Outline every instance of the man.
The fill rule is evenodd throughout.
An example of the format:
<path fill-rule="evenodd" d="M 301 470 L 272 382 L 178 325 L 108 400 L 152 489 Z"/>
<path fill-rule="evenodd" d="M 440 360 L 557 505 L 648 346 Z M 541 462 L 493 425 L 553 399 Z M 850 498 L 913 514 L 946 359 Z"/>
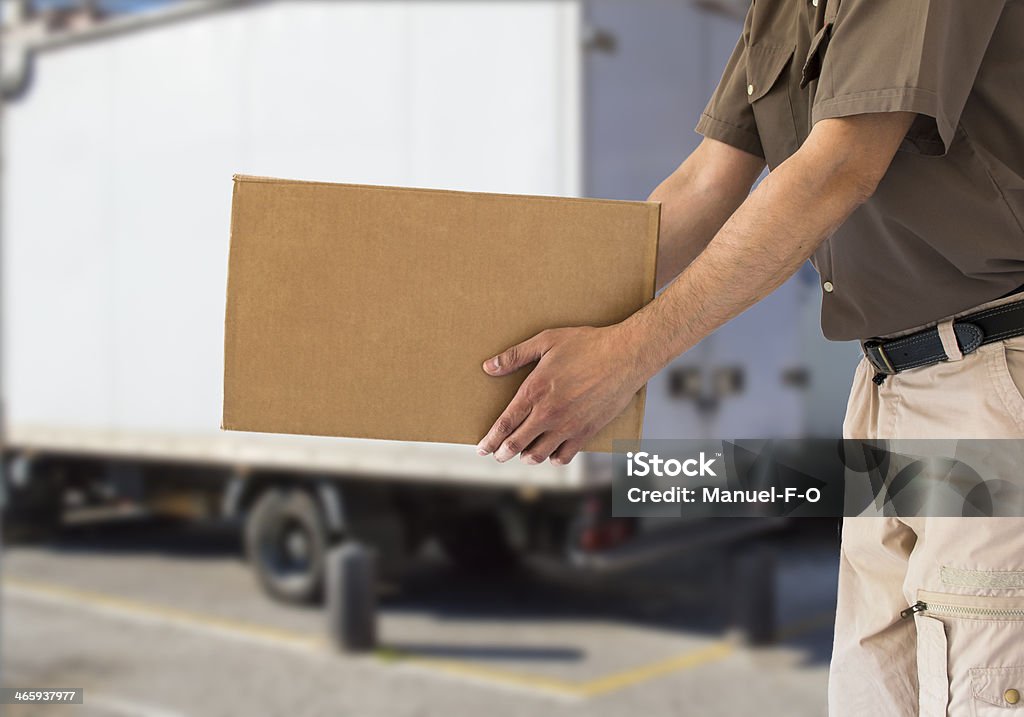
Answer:
<path fill-rule="evenodd" d="M 1024 199 L 1024 0 L 755 0 L 721 82 L 696 128 L 706 139 L 651 196 L 664 205 L 658 283 L 673 282 L 655 301 L 618 326 L 548 330 L 485 362 L 483 370 L 498 377 L 535 361 L 537 365 L 477 449 L 502 461 L 568 463 L 593 434 L 620 412 L 639 388 L 669 361 L 776 288 L 810 257 L 823 279 L 822 327 L 828 339 L 864 341 L 866 356 L 857 370 L 843 433 L 852 438 L 1024 438 Z M 995 715 L 1024 706 L 1024 519 L 931 519 L 860 518 L 846 520 L 830 692 L 831 715 Z M 770 173 L 752 194 L 749 190 L 767 162 Z"/>

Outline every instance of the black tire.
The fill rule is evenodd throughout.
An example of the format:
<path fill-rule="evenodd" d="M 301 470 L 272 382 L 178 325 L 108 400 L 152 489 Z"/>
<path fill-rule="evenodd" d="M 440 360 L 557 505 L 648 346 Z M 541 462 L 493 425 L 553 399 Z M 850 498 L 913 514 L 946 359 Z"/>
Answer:
<path fill-rule="evenodd" d="M 454 516 L 440 529 L 438 536 L 440 543 L 449 559 L 460 569 L 469 572 L 481 574 L 491 574 L 516 567 L 519 557 L 510 544 L 503 526 L 496 513 L 487 511 Z"/>
<path fill-rule="evenodd" d="M 246 552 L 251 566 L 263 590 L 274 599 L 291 604 L 312 604 L 321 601 L 323 596 L 326 556 L 330 540 L 327 528 L 319 507 L 311 494 L 301 489 L 270 488 L 261 494 L 247 515 L 245 530 Z"/>

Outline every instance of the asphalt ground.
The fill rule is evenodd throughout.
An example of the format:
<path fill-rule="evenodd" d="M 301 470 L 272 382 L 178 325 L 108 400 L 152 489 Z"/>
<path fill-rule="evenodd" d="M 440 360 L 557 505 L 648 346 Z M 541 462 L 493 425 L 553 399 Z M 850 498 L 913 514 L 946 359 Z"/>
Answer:
<path fill-rule="evenodd" d="M 339 656 L 328 645 L 322 609 L 278 605 L 262 595 L 243 560 L 236 530 L 226 526 L 130 519 L 74 526 L 50 544 L 7 548 L 2 561 L 2 684 L 22 688 L 85 687 L 85 706 L 5 707 L 5 716 L 168 717 L 231 715 L 473 716 L 480 715 L 706 716 L 748 714 L 794 717 L 824 715 L 837 553 L 834 528 L 810 524 L 771 539 L 778 549 L 777 605 L 781 640 L 767 648 L 746 648 L 727 631 L 730 583 L 721 554 L 705 552 L 614 577 L 582 576 L 566 570 L 528 569 L 493 577 L 463 575 L 430 551 L 414 563 L 400 584 L 383 586 L 380 611 L 380 650 L 364 656 Z"/>

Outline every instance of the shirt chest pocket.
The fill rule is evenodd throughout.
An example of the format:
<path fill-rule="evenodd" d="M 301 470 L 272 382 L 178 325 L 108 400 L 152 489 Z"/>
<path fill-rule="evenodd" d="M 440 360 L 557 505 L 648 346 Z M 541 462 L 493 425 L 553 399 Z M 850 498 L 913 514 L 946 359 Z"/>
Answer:
<path fill-rule="evenodd" d="M 746 60 L 747 98 L 751 106 L 768 166 L 773 169 L 798 149 L 798 136 L 790 90 L 789 78 L 793 63 L 794 49 L 772 45 L 758 44 L 748 47 Z"/>

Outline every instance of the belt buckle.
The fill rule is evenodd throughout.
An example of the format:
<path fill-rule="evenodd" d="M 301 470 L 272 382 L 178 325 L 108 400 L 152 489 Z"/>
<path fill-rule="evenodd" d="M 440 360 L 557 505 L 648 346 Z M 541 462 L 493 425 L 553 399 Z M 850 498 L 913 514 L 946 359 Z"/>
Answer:
<path fill-rule="evenodd" d="M 895 375 L 897 372 L 884 350 L 884 345 L 882 341 L 876 340 L 869 340 L 862 342 L 862 349 L 870 364 L 878 371 L 887 375 Z"/>

